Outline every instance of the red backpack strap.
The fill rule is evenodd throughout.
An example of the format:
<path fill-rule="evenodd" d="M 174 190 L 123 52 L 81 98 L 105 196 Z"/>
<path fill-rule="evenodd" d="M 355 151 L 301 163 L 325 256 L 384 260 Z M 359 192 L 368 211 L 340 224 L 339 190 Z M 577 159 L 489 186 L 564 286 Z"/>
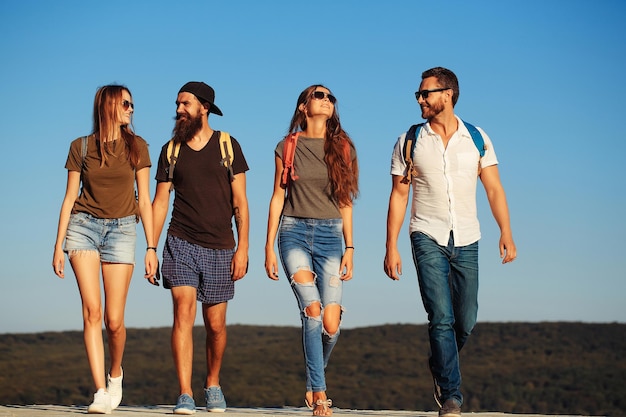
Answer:
<path fill-rule="evenodd" d="M 281 186 L 286 187 L 291 179 L 294 181 L 298 179 L 298 177 L 295 172 L 294 163 L 297 140 L 301 132 L 300 131 L 289 134 L 285 137 L 283 149 L 283 166 L 284 166 L 282 174 Z"/>

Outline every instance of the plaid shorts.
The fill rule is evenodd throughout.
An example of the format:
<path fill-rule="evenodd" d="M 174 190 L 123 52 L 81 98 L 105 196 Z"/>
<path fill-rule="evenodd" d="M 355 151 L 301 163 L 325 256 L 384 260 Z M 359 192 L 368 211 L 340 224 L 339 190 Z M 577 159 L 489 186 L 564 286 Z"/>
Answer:
<path fill-rule="evenodd" d="M 234 297 L 234 284 L 230 271 L 232 258 L 236 249 L 211 249 L 190 243 L 183 239 L 168 235 L 163 253 L 163 261 L 162 270 L 164 286 L 167 290 L 178 286 L 190 286 L 197 289 L 197 300 L 205 304 L 213 304 L 228 301 Z"/>

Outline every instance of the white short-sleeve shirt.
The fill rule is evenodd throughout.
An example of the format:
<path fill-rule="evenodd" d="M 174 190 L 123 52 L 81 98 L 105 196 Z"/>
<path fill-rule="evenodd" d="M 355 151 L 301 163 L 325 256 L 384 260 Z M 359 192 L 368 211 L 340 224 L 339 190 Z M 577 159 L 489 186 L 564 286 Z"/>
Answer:
<path fill-rule="evenodd" d="M 432 130 L 428 122 L 420 130 L 415 146 L 413 162 L 418 174 L 411 180 L 413 188 L 409 232 L 422 232 L 430 236 L 441 246 L 447 245 L 452 230 L 455 246 L 466 246 L 479 240 L 481 236 L 476 205 L 476 194 L 478 163 L 483 168 L 498 164 L 497 158 L 490 139 L 482 129 L 478 128 L 483 137 L 486 149 L 482 158 L 462 120 L 457 116 L 459 129 L 453 134 L 445 148 L 439 135 Z M 393 151 L 391 162 L 391 175 L 404 176 L 406 164 L 402 155 L 402 150 L 406 135 L 406 131 L 398 139 Z"/>

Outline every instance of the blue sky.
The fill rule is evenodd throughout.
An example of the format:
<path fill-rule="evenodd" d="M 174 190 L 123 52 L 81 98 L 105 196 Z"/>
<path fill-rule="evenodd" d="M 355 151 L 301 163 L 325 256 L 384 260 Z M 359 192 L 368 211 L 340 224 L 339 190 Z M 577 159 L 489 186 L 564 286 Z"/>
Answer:
<path fill-rule="evenodd" d="M 299 92 L 310 84 L 325 83 L 336 95 L 342 123 L 357 145 L 361 169 L 361 196 L 355 207 L 355 278 L 345 286 L 345 328 L 394 323 L 424 323 L 427 318 L 421 305 L 406 226 L 399 237 L 405 275 L 394 283 L 383 274 L 386 212 L 391 180 L 389 174 L 390 153 L 397 137 L 421 116 L 414 96 L 423 70 L 436 66 L 450 67 L 460 79 L 461 93 L 455 112 L 466 120 L 483 128 L 494 142 L 509 203 L 519 258 L 512 264 L 501 266 L 497 246 L 499 234 L 480 186 L 478 200 L 483 237 L 480 243 L 480 321 L 551 321 L 626 322 L 626 273 L 624 269 L 626 142 L 620 105 L 626 93 L 626 4 L 621 1 L 380 1 L 360 0 L 303 2 L 285 1 L 106 1 L 0 1 L 0 117 L 2 201 L 0 205 L 0 333 L 73 330 L 82 328 L 80 300 L 73 274 L 60 281 L 52 272 L 51 261 L 59 210 L 65 189 L 66 173 L 64 166 L 70 141 L 90 131 L 93 96 L 98 86 L 121 82 L 132 90 L 135 106 L 134 127 L 149 143 L 153 162 L 172 131 L 176 92 L 188 80 L 202 80 L 213 86 L 224 117 L 210 116 L 212 127 L 228 131 L 241 142 L 249 164 L 248 189 L 251 212 L 250 274 L 238 284 L 228 315 L 229 324 L 300 325 L 296 304 L 283 273 L 279 282 L 270 281 L 263 271 L 266 216 L 272 187 L 274 146 L 285 133 Z M 148 285 L 142 277 L 143 238 L 138 241 L 137 267 L 127 303 L 126 324 L 130 327 L 155 327 L 171 325 L 170 292 Z"/>

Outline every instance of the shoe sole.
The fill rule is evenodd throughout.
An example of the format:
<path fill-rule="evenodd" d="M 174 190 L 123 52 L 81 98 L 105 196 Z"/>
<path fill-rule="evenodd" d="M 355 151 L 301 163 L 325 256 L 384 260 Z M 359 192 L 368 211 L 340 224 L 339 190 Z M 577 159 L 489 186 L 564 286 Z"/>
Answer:
<path fill-rule="evenodd" d="M 105 411 L 96 409 L 90 410 L 88 408 L 87 413 L 88 414 L 111 414 L 111 411 L 103 410 Z"/>
<path fill-rule="evenodd" d="M 224 408 L 216 408 L 208 409 L 207 407 L 207 411 L 210 412 L 216 412 L 221 413 L 225 412 L 226 409 Z"/>
<path fill-rule="evenodd" d="M 177 409 L 173 410 L 173 414 L 182 415 L 191 415 L 195 413 L 196 411 L 197 410 L 192 410 L 186 409 L 180 408 L 182 409 Z"/>

